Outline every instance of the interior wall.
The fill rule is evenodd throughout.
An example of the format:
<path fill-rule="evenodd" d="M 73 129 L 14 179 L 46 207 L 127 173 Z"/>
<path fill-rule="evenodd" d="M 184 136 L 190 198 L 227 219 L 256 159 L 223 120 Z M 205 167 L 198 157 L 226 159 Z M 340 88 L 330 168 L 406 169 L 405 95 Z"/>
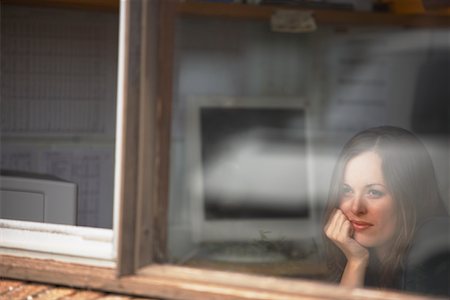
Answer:
<path fill-rule="evenodd" d="M 98 11 L 2 5 L 1 14 L 1 110 L 0 114 L 2 123 L 1 142 L 1 168 L 54 175 L 62 179 L 75 182 L 78 187 L 77 225 L 108 228 L 112 227 L 115 121 L 118 33 L 118 14 Z"/>

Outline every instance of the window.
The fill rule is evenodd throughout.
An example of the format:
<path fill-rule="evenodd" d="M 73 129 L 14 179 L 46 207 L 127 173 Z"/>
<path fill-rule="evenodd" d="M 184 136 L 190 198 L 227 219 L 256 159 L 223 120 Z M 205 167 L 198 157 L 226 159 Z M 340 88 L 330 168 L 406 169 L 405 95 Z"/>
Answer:
<path fill-rule="evenodd" d="M 221 16 L 240 13 L 225 4 L 221 5 L 188 3 L 180 4 L 176 1 L 129 1 L 121 0 L 118 96 L 118 110 L 124 114 L 117 120 L 119 131 L 117 137 L 119 144 L 115 154 L 120 158 L 116 167 L 116 193 L 120 199 L 120 205 L 115 208 L 115 213 L 118 218 L 118 231 L 113 233 L 118 236 L 117 267 L 89 266 L 74 263 L 70 264 L 52 260 L 18 257 L 18 252 L 11 252 L 0 258 L 0 272 L 8 277 L 50 282 L 138 295 L 178 299 L 202 298 L 235 299 L 296 299 L 303 297 L 326 299 L 331 297 L 345 299 L 357 299 L 416 298 L 390 291 L 357 289 L 351 290 L 317 282 L 269 277 L 171 264 L 171 234 L 169 221 L 171 216 L 170 172 L 173 161 L 170 154 L 174 125 L 172 121 L 177 119 L 178 109 L 171 100 L 179 96 L 173 82 L 180 84 L 179 67 L 175 51 L 179 26 L 177 14 L 184 14 L 188 20 L 190 14 Z M 295 99 L 314 99 L 300 105 L 294 109 L 285 110 L 273 109 L 282 115 L 291 114 L 295 125 L 279 127 L 288 137 L 279 144 L 298 143 L 302 149 L 310 141 L 320 144 L 328 140 L 333 147 L 336 140 L 347 134 L 348 126 L 355 126 L 351 120 L 342 120 L 340 114 L 334 114 L 328 119 L 322 119 L 303 125 L 304 116 L 310 113 L 315 114 L 323 95 L 337 95 L 334 84 L 355 78 L 335 78 L 325 90 L 309 90 Z M 332 136 L 327 130 L 319 131 L 322 135 L 310 137 L 290 137 L 288 133 L 293 128 L 316 128 L 320 125 L 332 128 L 343 123 L 343 130 Z M 333 164 L 324 148 L 313 149 L 319 158 L 306 165 L 305 169 L 315 168 L 314 179 L 329 176 L 320 172 Z M 246 106 L 251 108 L 242 119 L 248 120 L 248 114 L 260 114 L 260 108 L 254 106 L 255 95 L 246 99 L 237 94 L 230 99 L 240 99 L 241 106 L 235 106 L 233 114 L 239 117 Z M 237 6 L 252 17 L 266 19 L 274 11 L 270 8 Z M 197 118 L 203 114 L 206 125 L 208 117 L 218 118 L 231 111 L 208 109 L 199 112 L 197 107 Z M 300 91 L 308 86 L 304 83 L 323 79 L 319 72 L 300 79 Z M 338 63 L 340 68 L 351 68 L 356 66 L 331 56 L 327 62 L 331 65 Z M 312 38 L 305 45 L 319 45 L 318 49 L 324 52 L 323 40 Z M 369 64 L 383 75 L 384 68 L 389 62 Z M 270 139 L 270 134 L 262 132 L 257 143 L 264 143 Z M 263 118 L 266 125 L 277 120 L 275 113 Z M 215 102 L 226 101 L 220 97 L 207 97 L 207 103 Z M 329 22 L 339 23 L 343 15 L 336 13 Z M 211 130 L 219 130 L 209 126 L 202 134 L 208 139 Z M 255 66 L 264 61 L 262 57 L 252 56 Z M 306 66 L 316 68 L 317 61 L 312 60 Z M 356 99 L 340 99 L 350 105 Z M 310 215 L 299 208 L 297 215 Z M 284 86 L 275 86 L 275 90 L 284 91 Z M 196 126 L 197 134 L 201 136 L 201 126 Z M 332 33 L 334 29 L 326 29 L 322 34 Z M 197 51 L 203 51 L 194 44 L 192 48 Z M 337 48 L 344 54 L 347 48 Z M 217 21 L 216 28 L 222 25 L 221 21 Z M 352 41 L 358 48 L 358 39 Z M 327 18 L 319 13 L 317 18 Z M 259 106 L 269 106 L 271 101 Z M 322 190 L 316 191 L 323 198 Z M 406 23 L 415 20 L 406 18 Z M 356 20 L 358 15 L 350 13 Z M 367 99 L 372 106 L 373 99 Z M 251 81 L 247 87 L 252 87 Z M 253 124 L 243 124 L 248 127 Z"/>
<path fill-rule="evenodd" d="M 63 260 L 111 267 L 115 266 L 117 241 L 113 233 L 113 227 L 118 229 L 113 219 L 114 189 L 116 104 L 118 28 L 119 22 L 117 13 L 108 10 L 72 9 L 66 7 L 26 6 L 17 1 L 6 1 L 1 10 L 2 64 L 1 156 L 0 160 L 1 178 L 0 219 L 2 253 L 12 253 L 17 250 L 33 255 L 37 253 L 42 257 L 57 254 Z"/>

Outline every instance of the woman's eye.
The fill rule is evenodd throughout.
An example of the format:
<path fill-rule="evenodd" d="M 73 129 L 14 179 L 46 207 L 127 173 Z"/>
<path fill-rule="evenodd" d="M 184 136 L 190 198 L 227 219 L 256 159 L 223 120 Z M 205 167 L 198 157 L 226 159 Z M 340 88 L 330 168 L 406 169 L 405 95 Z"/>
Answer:
<path fill-rule="evenodd" d="M 350 196 L 352 194 L 352 190 L 351 188 L 347 186 L 343 186 L 341 189 L 341 195 L 344 196 Z"/>
<path fill-rule="evenodd" d="M 369 197 L 374 198 L 379 198 L 383 196 L 384 196 L 384 192 L 377 190 L 373 189 L 369 189 L 371 190 L 368 190 L 368 193 Z"/>

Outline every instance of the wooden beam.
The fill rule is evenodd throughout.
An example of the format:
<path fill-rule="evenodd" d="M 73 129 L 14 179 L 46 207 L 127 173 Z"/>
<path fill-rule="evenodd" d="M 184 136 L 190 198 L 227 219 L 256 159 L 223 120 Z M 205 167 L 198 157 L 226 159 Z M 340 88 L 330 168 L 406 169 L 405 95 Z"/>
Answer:
<path fill-rule="evenodd" d="M 155 104 L 157 96 L 156 90 L 157 66 L 157 29 L 159 8 L 159 1 L 143 1 L 141 9 L 142 11 L 140 28 L 142 28 L 140 50 L 140 99 L 139 122 L 139 146 L 138 183 L 137 206 L 136 248 L 135 250 L 136 256 L 135 269 L 153 262 L 153 223 L 151 219 L 153 198 L 152 195 L 154 189 L 153 176 L 152 178 L 155 162 L 155 114 Z"/>
<path fill-rule="evenodd" d="M 76 9 L 103 10 L 117 12 L 119 12 L 120 0 L 2 0 L 0 4 L 13 5 L 22 5 L 31 6 L 50 7 L 59 8 Z"/>
<path fill-rule="evenodd" d="M 162 265 L 152 265 L 141 270 L 135 275 L 125 276 L 117 278 L 113 269 L 65 263 L 51 260 L 46 260 L 0 255 L 0 273 L 2 277 L 69 286 L 78 288 L 138 296 L 186 300 L 184 299 L 247 300 L 267 300 L 271 299 L 284 300 L 305 299 L 376 300 L 407 300 L 432 299 L 431 297 L 407 294 L 383 290 L 351 289 L 323 283 L 303 280 L 284 279 L 226 272 L 211 271 L 182 267 Z"/>
<path fill-rule="evenodd" d="M 117 265 L 117 271 L 119 275 L 133 274 L 136 268 L 137 224 L 137 205 L 139 169 L 139 146 L 140 76 L 140 67 L 141 57 L 140 53 L 141 31 L 141 1 L 129 1 L 122 1 L 119 55 L 119 72 L 118 113 L 117 118 L 122 127 L 116 129 L 121 131 L 122 140 L 118 140 L 121 155 L 120 162 L 120 179 L 117 183 L 120 197 L 118 238 L 119 239 Z"/>
<path fill-rule="evenodd" d="M 119 263 L 118 274 L 122 275 L 131 274 L 138 268 L 156 262 L 167 262 L 167 228 L 169 180 L 170 141 L 172 96 L 173 56 L 175 21 L 175 0 L 153 0 L 151 1 L 125 1 L 123 7 L 126 14 L 126 42 L 124 90 L 125 97 L 124 114 L 123 168 L 121 214 Z"/>
<path fill-rule="evenodd" d="M 139 136 L 140 141 L 139 158 L 139 188 L 137 210 L 138 221 L 137 226 L 137 268 L 153 263 L 160 252 L 165 252 L 165 229 L 160 227 L 166 226 L 165 217 L 166 211 L 160 211 L 158 186 L 161 179 L 159 173 L 161 168 L 158 137 L 161 126 L 160 115 L 158 108 L 160 93 L 159 81 L 161 76 L 159 56 L 162 25 L 163 20 L 160 14 L 164 0 L 143 1 L 141 28 L 142 26 L 141 62 L 140 66 L 141 76 L 141 84 Z M 161 250 L 157 245 L 163 245 Z"/>
<path fill-rule="evenodd" d="M 226 18 L 262 21 L 269 21 L 275 11 L 282 9 L 311 11 L 318 24 L 343 25 L 376 26 L 396 26 L 419 27 L 450 27 L 450 17 L 424 14 L 418 15 L 404 15 L 388 13 L 347 11 L 319 10 L 308 9 L 300 6 L 284 6 L 231 4 L 216 3 L 182 2 L 177 4 L 177 13 L 182 16 L 210 17 L 213 18 L 221 17 Z"/>
<path fill-rule="evenodd" d="M 169 175 L 171 115 L 172 97 L 173 56 L 175 21 L 175 0 L 153 0 L 142 2 L 141 29 L 140 80 L 139 141 L 138 186 L 137 205 L 136 267 L 142 267 L 154 262 L 167 262 L 167 243 Z"/>
<path fill-rule="evenodd" d="M 170 147 L 172 114 L 173 88 L 173 68 L 175 32 L 176 4 L 176 0 L 162 0 L 159 13 L 158 62 L 158 78 L 157 87 L 158 93 L 156 105 L 156 125 L 155 136 L 156 138 L 155 167 L 153 176 L 155 180 L 154 191 L 153 212 L 152 217 L 154 224 L 153 250 L 155 262 L 167 262 L 168 211 L 169 191 Z"/>

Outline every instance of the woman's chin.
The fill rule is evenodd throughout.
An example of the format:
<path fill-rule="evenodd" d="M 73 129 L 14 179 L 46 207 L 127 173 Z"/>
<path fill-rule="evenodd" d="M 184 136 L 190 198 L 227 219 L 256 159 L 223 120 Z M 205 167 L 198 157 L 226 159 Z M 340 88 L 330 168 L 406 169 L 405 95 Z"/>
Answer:
<path fill-rule="evenodd" d="M 354 239 L 362 246 L 366 248 L 374 247 L 373 246 L 374 242 L 369 238 L 368 238 L 361 234 L 356 233 L 354 236 Z"/>

